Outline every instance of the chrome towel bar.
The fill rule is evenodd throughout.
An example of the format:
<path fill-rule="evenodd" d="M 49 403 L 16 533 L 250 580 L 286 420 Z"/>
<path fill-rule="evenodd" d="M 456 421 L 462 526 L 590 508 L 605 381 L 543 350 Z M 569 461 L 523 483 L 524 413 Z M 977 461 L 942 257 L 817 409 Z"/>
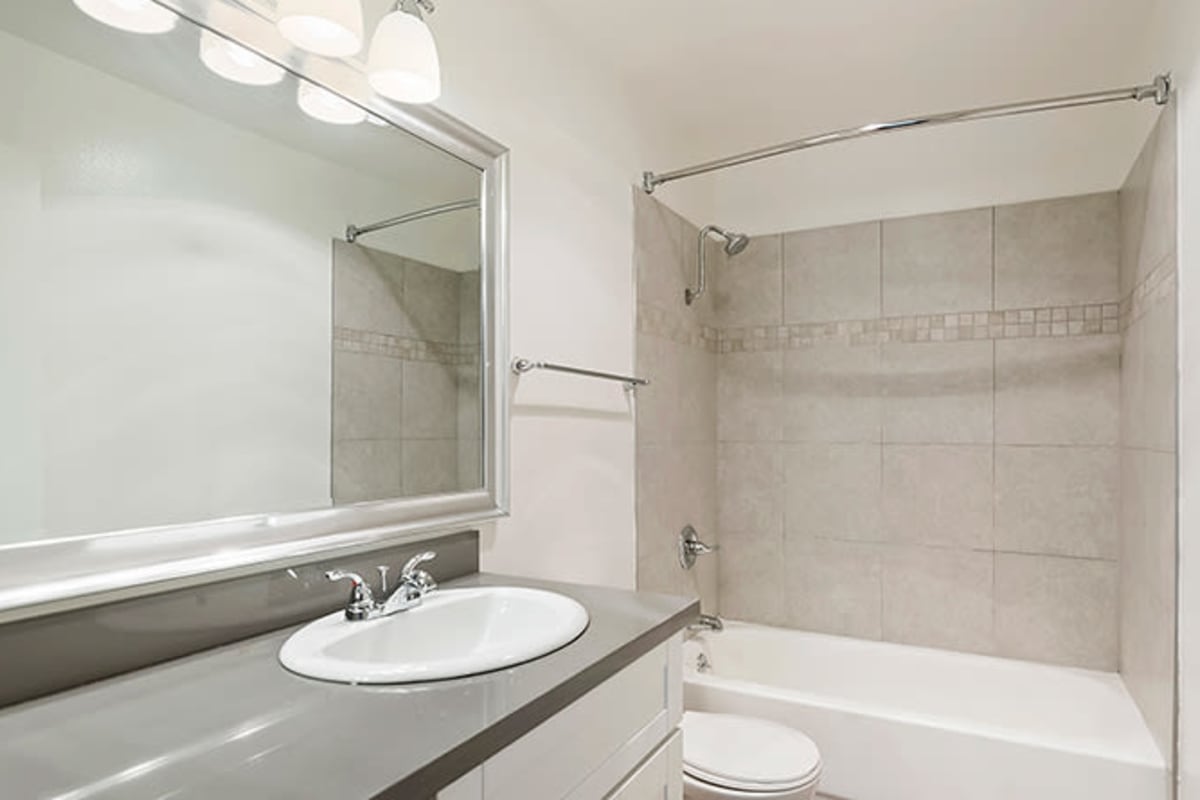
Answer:
<path fill-rule="evenodd" d="M 534 370 L 546 370 L 620 382 L 624 384 L 627 389 L 648 386 L 651 381 L 640 378 L 580 368 L 548 362 L 536 361 L 517 357 L 512 363 L 512 371 L 516 374 L 524 374 Z"/>

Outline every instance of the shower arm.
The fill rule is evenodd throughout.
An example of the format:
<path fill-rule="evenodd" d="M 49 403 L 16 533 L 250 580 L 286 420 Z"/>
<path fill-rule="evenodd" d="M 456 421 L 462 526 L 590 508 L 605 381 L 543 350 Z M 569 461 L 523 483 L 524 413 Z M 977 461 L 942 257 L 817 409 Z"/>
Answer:
<path fill-rule="evenodd" d="M 702 229 L 699 234 L 698 280 L 696 288 L 685 288 L 685 304 L 689 306 L 699 299 L 706 292 L 706 245 L 709 235 L 714 234 L 725 236 L 725 232 L 717 226 L 709 225 Z"/>

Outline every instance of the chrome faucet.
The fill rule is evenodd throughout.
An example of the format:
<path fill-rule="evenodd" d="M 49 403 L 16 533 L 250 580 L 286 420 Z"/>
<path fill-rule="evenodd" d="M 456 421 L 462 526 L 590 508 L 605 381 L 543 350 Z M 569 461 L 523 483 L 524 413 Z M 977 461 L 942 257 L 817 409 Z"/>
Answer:
<path fill-rule="evenodd" d="M 382 602 L 377 601 L 371 588 L 359 574 L 338 570 L 332 570 L 325 573 L 326 579 L 330 581 L 351 580 L 351 592 L 345 610 L 345 618 L 350 621 L 363 621 L 387 616 L 419 606 L 425 597 L 437 588 L 436 582 L 427 571 L 420 569 L 421 565 L 436 558 L 436 552 L 426 551 L 411 558 L 403 567 L 395 587 L 389 594 L 387 580 L 388 567 L 377 567 L 381 577 L 381 591 L 387 598 Z"/>
<path fill-rule="evenodd" d="M 688 625 L 688 630 L 693 631 L 698 631 L 707 630 L 715 632 L 722 631 L 724 626 L 723 620 L 719 616 L 700 613 L 694 623 Z"/>

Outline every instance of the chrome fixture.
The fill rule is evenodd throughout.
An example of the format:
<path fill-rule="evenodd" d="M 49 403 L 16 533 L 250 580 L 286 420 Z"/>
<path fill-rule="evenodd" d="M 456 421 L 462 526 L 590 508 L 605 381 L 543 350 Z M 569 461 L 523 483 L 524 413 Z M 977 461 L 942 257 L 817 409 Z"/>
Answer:
<path fill-rule="evenodd" d="M 650 380 L 641 378 L 562 365 L 549 362 L 534 361 L 522 358 L 516 358 L 512 363 L 512 370 L 514 374 L 522 375 L 534 370 L 542 370 L 558 372 L 621 382 L 628 390 L 650 385 Z"/>
<path fill-rule="evenodd" d="M 710 546 L 701 541 L 697 532 L 693 526 L 689 524 L 682 529 L 678 541 L 678 556 L 681 567 L 686 570 L 690 570 L 695 564 L 697 557 L 715 552 L 720 546 Z"/>
<path fill-rule="evenodd" d="M 467 199 L 443 204 L 415 211 L 396 217 L 362 226 L 357 226 L 352 224 L 347 226 L 345 237 L 348 243 L 355 243 L 359 237 L 403 224 L 460 210 L 479 208 L 480 202 L 476 199 Z"/>
<path fill-rule="evenodd" d="M 715 235 L 724 239 L 725 243 L 723 247 L 725 253 L 729 256 L 735 256 L 743 252 L 749 244 L 750 238 L 745 234 L 729 232 L 715 225 L 709 225 L 700 231 L 699 237 L 698 276 L 698 284 L 695 289 L 685 288 L 685 304 L 691 305 L 706 292 L 706 243 L 709 236 Z"/>
<path fill-rule="evenodd" d="M 696 662 L 696 668 L 697 672 L 705 673 L 711 671 L 711 664 L 706 654 L 702 653 L 697 655 Z"/>
<path fill-rule="evenodd" d="M 659 186 L 674 181 L 750 163 L 806 149 L 915 127 L 934 126 L 1119 102 L 1152 100 L 1160 107 L 1168 102 L 1172 86 L 1170 74 L 1163 74 L 1155 77 L 1151 84 L 1102 92 L 1074 95 L 1049 99 L 991 106 L 913 117 L 840 130 L 756 150 L 664 173 L 643 172 L 642 188 L 649 195 Z"/>
<path fill-rule="evenodd" d="M 356 573 L 333 569 L 324 574 L 328 581 L 351 580 L 351 592 L 345 610 L 345 618 L 350 621 L 363 621 L 387 616 L 419 606 L 426 595 L 438 588 L 430 573 L 418 568 L 423 564 L 436 558 L 436 552 L 427 551 L 413 557 L 403 566 L 395 589 L 389 593 L 387 582 L 388 566 L 377 567 L 381 577 L 381 592 L 388 597 L 382 602 L 378 602 L 366 581 Z"/>
<path fill-rule="evenodd" d="M 688 626 L 688 630 L 695 632 L 707 630 L 707 631 L 718 632 L 723 631 L 724 625 L 723 620 L 717 615 L 711 615 L 702 613 L 698 615 L 696 620 Z"/>

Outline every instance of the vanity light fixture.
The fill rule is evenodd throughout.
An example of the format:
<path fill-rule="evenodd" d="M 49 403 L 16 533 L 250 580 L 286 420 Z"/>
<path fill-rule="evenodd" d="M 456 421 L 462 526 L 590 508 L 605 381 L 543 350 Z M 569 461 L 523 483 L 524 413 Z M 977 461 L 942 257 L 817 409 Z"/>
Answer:
<path fill-rule="evenodd" d="M 231 81 L 252 86 L 267 86 L 279 83 L 285 75 L 284 69 L 239 44 L 207 30 L 203 30 L 200 37 L 200 58 L 207 68 L 219 76 Z"/>
<path fill-rule="evenodd" d="M 288 41 L 304 50 L 327 57 L 347 57 L 359 53 L 363 47 L 364 35 L 363 11 L 360 0 L 280 0 L 278 8 L 277 28 Z"/>
<path fill-rule="evenodd" d="M 311 117 L 320 121 L 337 125 L 356 125 L 365 121 L 368 116 L 368 112 L 334 93 L 317 85 L 301 80 L 298 86 L 297 102 L 302 111 Z"/>
<path fill-rule="evenodd" d="M 436 9 L 432 0 L 399 0 L 392 11 L 380 23 L 375 33 L 370 47 L 367 70 L 368 80 L 373 89 L 385 97 L 402 103 L 419 104 L 429 103 L 437 99 L 441 92 L 440 60 L 432 32 L 422 17 L 421 12 L 432 13 Z"/>
<path fill-rule="evenodd" d="M 168 32 L 176 26 L 178 18 L 174 12 L 150 0 L 73 0 L 74 4 L 87 15 L 109 26 L 130 32 L 142 34 L 158 34 Z"/>

